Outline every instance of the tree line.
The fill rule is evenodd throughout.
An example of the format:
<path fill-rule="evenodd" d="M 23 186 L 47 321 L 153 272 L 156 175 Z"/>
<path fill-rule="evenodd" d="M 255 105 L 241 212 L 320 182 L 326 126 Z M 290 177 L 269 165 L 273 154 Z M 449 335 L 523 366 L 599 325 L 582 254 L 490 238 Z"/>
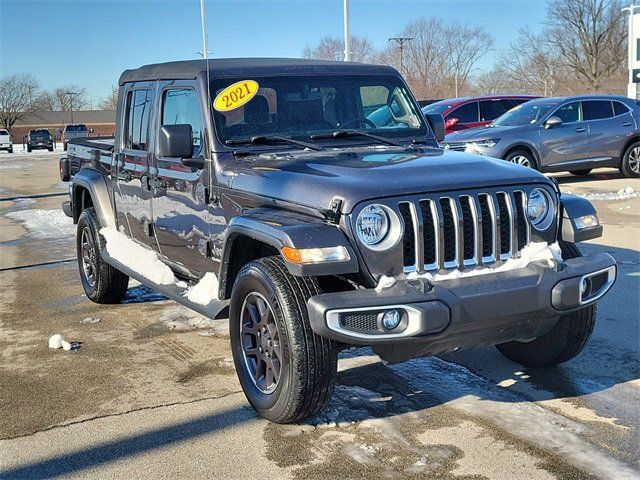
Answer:
<path fill-rule="evenodd" d="M 349 39 L 352 61 L 390 65 L 401 71 L 416 96 L 421 99 L 454 97 L 474 94 L 487 95 L 506 92 L 523 92 L 547 96 L 554 96 L 601 92 L 622 94 L 626 91 L 627 73 L 626 61 L 627 43 L 626 19 L 620 0 L 549 0 L 542 28 L 537 34 L 528 28 L 521 29 L 517 38 L 510 46 L 497 54 L 495 64 L 490 68 L 480 69 L 481 60 L 494 49 L 494 36 L 484 28 L 467 26 L 458 22 L 426 17 L 420 18 L 406 25 L 396 36 L 412 39 L 403 44 L 402 55 L 396 42 L 390 42 L 385 49 L 377 50 L 368 39 L 357 37 Z M 344 50 L 343 40 L 339 38 L 325 37 L 318 44 L 304 48 L 303 56 L 307 58 L 328 59 L 340 59 Z"/>

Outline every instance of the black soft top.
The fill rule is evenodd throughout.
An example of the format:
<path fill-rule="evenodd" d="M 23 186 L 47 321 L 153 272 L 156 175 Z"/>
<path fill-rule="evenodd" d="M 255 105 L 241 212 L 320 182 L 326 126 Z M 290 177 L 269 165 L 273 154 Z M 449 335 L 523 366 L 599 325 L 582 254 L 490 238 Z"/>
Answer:
<path fill-rule="evenodd" d="M 278 74 L 388 74 L 399 74 L 394 68 L 387 66 L 348 62 L 305 59 L 291 58 L 226 58 L 222 59 L 209 59 L 210 78 L 216 78 Z M 124 71 L 119 80 L 119 85 L 130 82 L 144 81 L 194 79 L 201 73 L 206 71 L 206 63 L 204 59 L 196 60 L 178 61 L 146 65 L 136 69 Z"/>

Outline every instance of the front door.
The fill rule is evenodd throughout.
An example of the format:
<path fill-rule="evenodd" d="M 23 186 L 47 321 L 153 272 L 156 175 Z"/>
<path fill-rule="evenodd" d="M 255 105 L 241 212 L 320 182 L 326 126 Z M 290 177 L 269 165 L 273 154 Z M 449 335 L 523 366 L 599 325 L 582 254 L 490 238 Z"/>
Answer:
<path fill-rule="evenodd" d="M 118 228 L 132 238 L 150 246 L 153 244 L 152 234 L 151 195 L 148 186 L 150 153 L 149 152 L 149 127 L 153 103 L 153 91 L 150 84 L 145 88 L 134 87 L 125 92 L 126 100 L 124 118 L 120 119 L 123 123 L 123 129 L 120 136 L 120 149 L 113 167 L 116 178 L 116 186 L 114 190 L 116 214 Z"/>
<path fill-rule="evenodd" d="M 155 156 L 154 177 L 151 181 L 153 196 L 152 206 L 155 232 L 161 254 L 175 269 L 190 277 L 199 277 L 209 271 L 213 271 L 210 248 L 207 242 L 209 238 L 211 218 L 208 207 L 209 195 L 209 173 L 208 166 L 202 169 L 185 166 L 180 158 L 166 158 Z M 204 125 L 199 93 L 191 82 L 172 82 L 161 89 L 157 127 L 164 125 L 188 124 L 192 126 L 193 136 L 194 158 L 205 158 Z"/>
<path fill-rule="evenodd" d="M 561 106 L 550 116 L 557 116 L 562 120 L 562 124 L 549 128 L 544 128 L 544 123 L 540 128 L 540 135 L 542 167 L 559 167 L 580 162 L 591 154 L 592 147 L 589 134 L 589 126 L 583 117 L 581 101 L 576 101 Z"/>

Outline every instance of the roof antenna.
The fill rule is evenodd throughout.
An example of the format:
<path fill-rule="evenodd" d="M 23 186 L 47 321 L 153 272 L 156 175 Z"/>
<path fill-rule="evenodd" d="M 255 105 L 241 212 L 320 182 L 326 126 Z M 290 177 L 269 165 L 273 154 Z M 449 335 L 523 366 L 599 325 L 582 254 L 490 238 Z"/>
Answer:
<path fill-rule="evenodd" d="M 200 0 L 201 20 L 201 24 L 203 45 L 203 49 L 202 54 L 205 61 L 206 66 L 207 84 L 207 108 L 211 108 L 210 81 L 209 60 L 208 41 L 208 37 L 206 27 L 206 17 L 205 0 Z"/>

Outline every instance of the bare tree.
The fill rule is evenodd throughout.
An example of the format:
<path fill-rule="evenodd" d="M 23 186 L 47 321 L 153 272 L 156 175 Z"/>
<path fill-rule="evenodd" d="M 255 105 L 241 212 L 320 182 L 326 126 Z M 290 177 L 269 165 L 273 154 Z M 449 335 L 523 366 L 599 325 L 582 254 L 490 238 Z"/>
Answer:
<path fill-rule="evenodd" d="M 31 75 L 25 74 L 20 75 L 13 75 L 0 80 L 0 121 L 5 129 L 11 129 L 16 122 L 32 111 L 38 86 L 37 82 Z"/>
<path fill-rule="evenodd" d="M 110 94 L 101 101 L 98 106 L 102 110 L 116 110 L 117 106 L 118 96 L 118 88 L 112 87 Z"/>
<path fill-rule="evenodd" d="M 323 37 L 316 46 L 306 46 L 302 54 L 306 58 L 310 58 L 328 60 L 338 60 L 343 58 L 344 52 L 344 43 L 343 39 L 332 37 Z M 374 47 L 368 39 L 359 37 L 352 36 L 350 38 L 351 60 L 357 62 L 371 62 L 374 58 L 376 53 Z"/>
<path fill-rule="evenodd" d="M 447 59 L 447 80 L 454 85 L 454 91 L 455 97 L 459 96 L 460 92 L 467 89 L 469 77 L 473 69 L 479 60 L 487 54 L 493 45 L 493 38 L 481 28 L 470 28 L 456 23 L 448 27 L 444 41 L 446 49 L 445 55 Z"/>
<path fill-rule="evenodd" d="M 51 92 L 54 97 L 56 102 L 57 110 L 62 111 L 80 110 L 88 105 L 87 94 L 86 89 L 83 88 L 76 85 L 68 85 L 66 86 L 56 88 Z"/>
<path fill-rule="evenodd" d="M 574 0 L 570 1 L 548 1 L 548 40 L 550 45 L 555 48 L 562 63 L 568 67 L 578 80 L 590 90 L 597 91 L 624 68 L 626 52 L 626 31 L 623 12 L 619 0 Z"/>

